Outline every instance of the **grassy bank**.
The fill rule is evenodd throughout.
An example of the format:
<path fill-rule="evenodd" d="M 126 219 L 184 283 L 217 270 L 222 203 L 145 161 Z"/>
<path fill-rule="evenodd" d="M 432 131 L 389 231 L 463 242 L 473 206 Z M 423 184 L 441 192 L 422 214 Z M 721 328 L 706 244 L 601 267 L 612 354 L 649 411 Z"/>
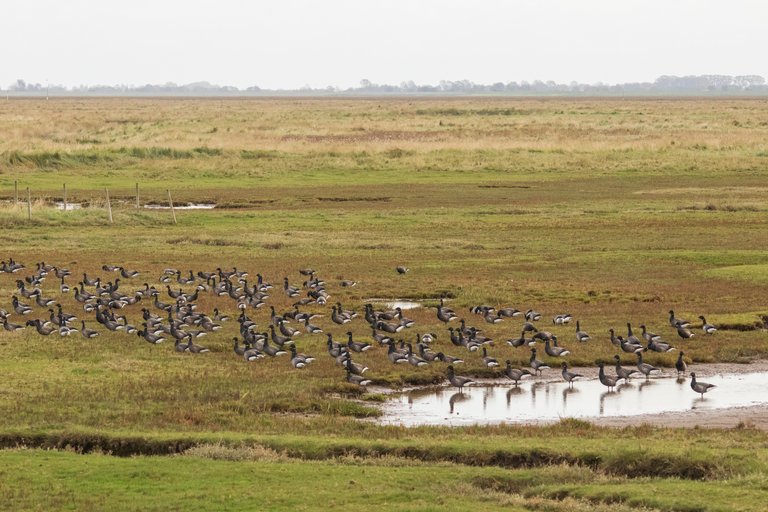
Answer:
<path fill-rule="evenodd" d="M 176 457 L 138 457 L 123 459 L 98 454 L 80 455 L 74 453 L 31 450 L 1 450 L 0 493 L 4 502 L 16 510 L 31 510 L 39 508 L 136 510 L 138 503 L 143 510 L 183 509 L 188 510 L 310 510 L 364 507 L 369 510 L 497 510 L 502 507 L 509 510 L 583 510 L 746 511 L 763 509 L 764 477 L 760 472 L 741 475 L 724 480 L 694 481 L 687 480 L 612 476 L 589 468 L 559 465 L 541 468 L 507 470 L 491 467 L 473 467 L 448 463 L 433 463 L 395 457 L 362 458 L 350 455 L 324 461 L 298 461 L 273 450 L 261 448 L 226 449 L 220 446 L 203 446 Z"/>

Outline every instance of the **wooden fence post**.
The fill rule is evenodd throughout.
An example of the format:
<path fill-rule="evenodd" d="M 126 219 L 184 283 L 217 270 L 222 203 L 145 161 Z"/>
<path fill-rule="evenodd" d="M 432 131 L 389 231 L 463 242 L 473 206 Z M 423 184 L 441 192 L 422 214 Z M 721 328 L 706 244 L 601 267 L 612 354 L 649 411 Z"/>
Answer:
<path fill-rule="evenodd" d="M 109 218 L 109 222 L 113 224 L 113 217 L 110 200 L 108 190 L 109 189 L 105 188 L 106 199 Z"/>
<path fill-rule="evenodd" d="M 18 180 L 14 180 L 14 192 L 15 202 L 14 206 L 18 205 L 19 200 L 18 199 Z"/>
<path fill-rule="evenodd" d="M 170 208 L 173 218 L 174 224 L 177 224 L 177 221 L 174 208 L 170 190 L 168 189 L 167 191 L 169 200 Z"/>
<path fill-rule="evenodd" d="M 63 184 L 63 189 L 64 211 L 67 211 L 68 207 L 67 196 L 67 190 L 66 183 Z"/>

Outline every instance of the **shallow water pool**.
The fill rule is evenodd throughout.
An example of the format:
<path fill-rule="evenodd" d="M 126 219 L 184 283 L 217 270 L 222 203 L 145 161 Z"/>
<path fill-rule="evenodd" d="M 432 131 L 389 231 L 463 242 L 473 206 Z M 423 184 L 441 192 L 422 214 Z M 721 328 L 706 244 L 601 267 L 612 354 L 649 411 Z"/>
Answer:
<path fill-rule="evenodd" d="M 525 381 L 516 387 L 511 384 L 473 385 L 460 392 L 455 387 L 444 387 L 415 390 L 402 394 L 383 405 L 382 423 L 410 426 L 427 425 L 455 425 L 551 422 L 566 418 L 590 418 L 632 416 L 670 412 L 682 412 L 694 409 L 717 409 L 768 404 L 768 372 L 708 376 L 699 380 L 717 385 L 703 399 L 690 388 L 690 378 L 678 379 L 671 377 L 633 380 L 610 391 L 596 379 L 577 381 L 570 390 L 566 382 L 545 382 Z"/>

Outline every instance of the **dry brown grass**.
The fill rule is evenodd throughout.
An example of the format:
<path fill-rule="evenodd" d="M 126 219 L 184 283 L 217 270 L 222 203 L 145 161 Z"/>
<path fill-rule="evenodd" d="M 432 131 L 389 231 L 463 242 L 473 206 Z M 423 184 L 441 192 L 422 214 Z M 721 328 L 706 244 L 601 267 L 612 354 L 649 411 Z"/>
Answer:
<path fill-rule="evenodd" d="M 228 150 L 333 151 L 383 151 L 397 148 L 408 151 L 502 149 L 577 151 L 681 151 L 731 151 L 735 149 L 766 150 L 765 136 L 768 132 L 765 101 L 751 99 L 691 100 L 605 99 L 517 99 L 503 98 L 405 99 L 381 98 L 359 99 L 55 99 L 48 102 L 21 99 L 0 103 L 0 150 L 43 151 L 102 148 L 166 146 L 184 150 L 204 146 Z"/>

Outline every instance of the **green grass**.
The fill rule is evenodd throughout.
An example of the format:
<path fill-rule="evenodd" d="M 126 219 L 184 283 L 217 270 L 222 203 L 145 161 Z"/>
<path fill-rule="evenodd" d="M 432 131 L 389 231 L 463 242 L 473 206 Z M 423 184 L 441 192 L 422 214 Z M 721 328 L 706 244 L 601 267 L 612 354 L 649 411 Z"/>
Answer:
<path fill-rule="evenodd" d="M 551 510 L 589 510 L 742 511 L 763 510 L 765 477 L 758 474 L 721 481 L 698 482 L 649 478 L 628 479 L 596 473 L 587 468 L 556 466 L 549 468 L 508 470 L 472 467 L 447 463 L 435 464 L 391 457 L 369 458 L 346 456 L 327 461 L 298 461 L 267 449 L 229 450 L 214 445 L 193 450 L 186 456 L 116 458 L 103 455 L 80 455 L 69 452 L 10 450 L 0 451 L 0 502 L 14 510 L 58 509 L 163 510 L 318 510 L 360 508 L 368 510 L 527 510 L 533 507 Z"/>
<path fill-rule="evenodd" d="M 768 264 L 757 264 L 753 265 L 743 265 L 722 267 L 714 269 L 710 269 L 704 272 L 705 277 L 723 279 L 728 279 L 751 282 L 768 283 Z"/>

